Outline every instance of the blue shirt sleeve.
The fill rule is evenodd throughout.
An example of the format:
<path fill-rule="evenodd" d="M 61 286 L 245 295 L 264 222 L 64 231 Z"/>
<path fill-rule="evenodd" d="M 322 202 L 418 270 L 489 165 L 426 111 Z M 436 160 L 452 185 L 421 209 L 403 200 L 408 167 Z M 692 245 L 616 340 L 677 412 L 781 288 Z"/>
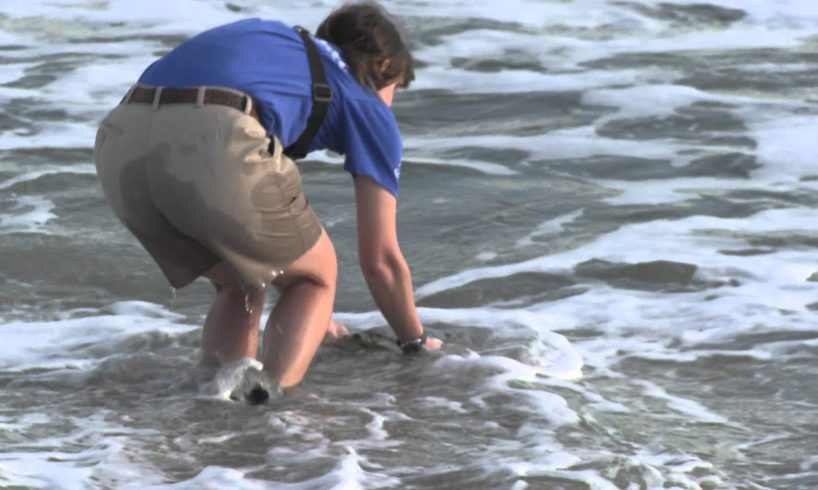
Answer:
<path fill-rule="evenodd" d="M 396 197 L 398 196 L 401 161 L 402 157 L 402 144 L 399 129 L 393 113 L 390 108 L 378 99 L 369 100 L 355 98 L 345 101 L 343 109 L 342 151 L 345 155 L 344 169 L 355 175 L 362 175 L 370 177 Z"/>

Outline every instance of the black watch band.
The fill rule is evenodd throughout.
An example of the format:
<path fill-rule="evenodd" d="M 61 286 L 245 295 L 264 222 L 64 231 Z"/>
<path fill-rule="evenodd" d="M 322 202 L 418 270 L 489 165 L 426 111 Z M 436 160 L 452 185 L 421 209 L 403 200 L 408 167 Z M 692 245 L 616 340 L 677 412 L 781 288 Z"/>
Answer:
<path fill-rule="evenodd" d="M 403 340 L 397 339 L 396 343 L 403 352 L 407 354 L 417 353 L 421 350 L 427 339 L 427 334 L 424 332 L 421 336 L 413 338 L 407 340 Z"/>

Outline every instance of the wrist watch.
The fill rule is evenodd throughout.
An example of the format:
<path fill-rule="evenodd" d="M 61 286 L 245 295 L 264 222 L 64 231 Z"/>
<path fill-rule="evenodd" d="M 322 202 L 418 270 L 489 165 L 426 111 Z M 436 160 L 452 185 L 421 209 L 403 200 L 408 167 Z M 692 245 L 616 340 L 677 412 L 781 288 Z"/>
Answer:
<path fill-rule="evenodd" d="M 410 354 L 419 352 L 422 348 L 422 347 L 426 342 L 427 338 L 427 334 L 424 332 L 421 336 L 405 340 L 396 339 L 396 343 L 401 350 L 406 354 Z"/>

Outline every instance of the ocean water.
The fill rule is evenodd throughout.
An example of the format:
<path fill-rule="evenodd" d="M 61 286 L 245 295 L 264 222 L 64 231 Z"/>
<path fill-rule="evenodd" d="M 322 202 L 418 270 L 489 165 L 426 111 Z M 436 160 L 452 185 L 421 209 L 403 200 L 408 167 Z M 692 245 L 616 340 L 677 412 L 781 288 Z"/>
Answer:
<path fill-rule="evenodd" d="M 215 370 L 199 365 L 199 330 L 213 291 L 203 280 L 175 293 L 109 210 L 96 181 L 91 150 L 97 123 L 152 60 L 199 30 L 248 16 L 280 19 L 313 29 L 336 2 L 176 0 L 0 0 L 0 488 L 247 489 L 402 488 L 579 489 L 818 489 L 818 38 L 818 4 L 813 0 L 512 0 L 504 2 L 404 1 L 385 4 L 402 18 L 420 64 L 415 85 L 397 96 L 394 109 L 406 140 L 398 226 L 402 247 L 412 267 L 422 319 L 430 332 L 447 342 L 442 352 L 401 357 L 377 338 L 389 331 L 367 292 L 357 266 L 352 185 L 335 155 L 317 154 L 301 164 L 306 191 L 338 249 L 341 274 L 335 315 L 361 337 L 324 344 L 302 385 L 258 407 L 228 399 L 251 360 Z"/>

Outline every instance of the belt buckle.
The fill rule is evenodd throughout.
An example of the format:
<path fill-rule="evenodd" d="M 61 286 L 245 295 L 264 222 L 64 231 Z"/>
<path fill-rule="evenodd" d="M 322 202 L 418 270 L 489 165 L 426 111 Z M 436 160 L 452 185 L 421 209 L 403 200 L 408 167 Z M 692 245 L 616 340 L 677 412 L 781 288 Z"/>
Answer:
<path fill-rule="evenodd" d="M 313 93 L 313 99 L 318 102 L 327 103 L 331 102 L 333 95 L 330 85 L 323 83 L 316 83 L 312 85 Z"/>

